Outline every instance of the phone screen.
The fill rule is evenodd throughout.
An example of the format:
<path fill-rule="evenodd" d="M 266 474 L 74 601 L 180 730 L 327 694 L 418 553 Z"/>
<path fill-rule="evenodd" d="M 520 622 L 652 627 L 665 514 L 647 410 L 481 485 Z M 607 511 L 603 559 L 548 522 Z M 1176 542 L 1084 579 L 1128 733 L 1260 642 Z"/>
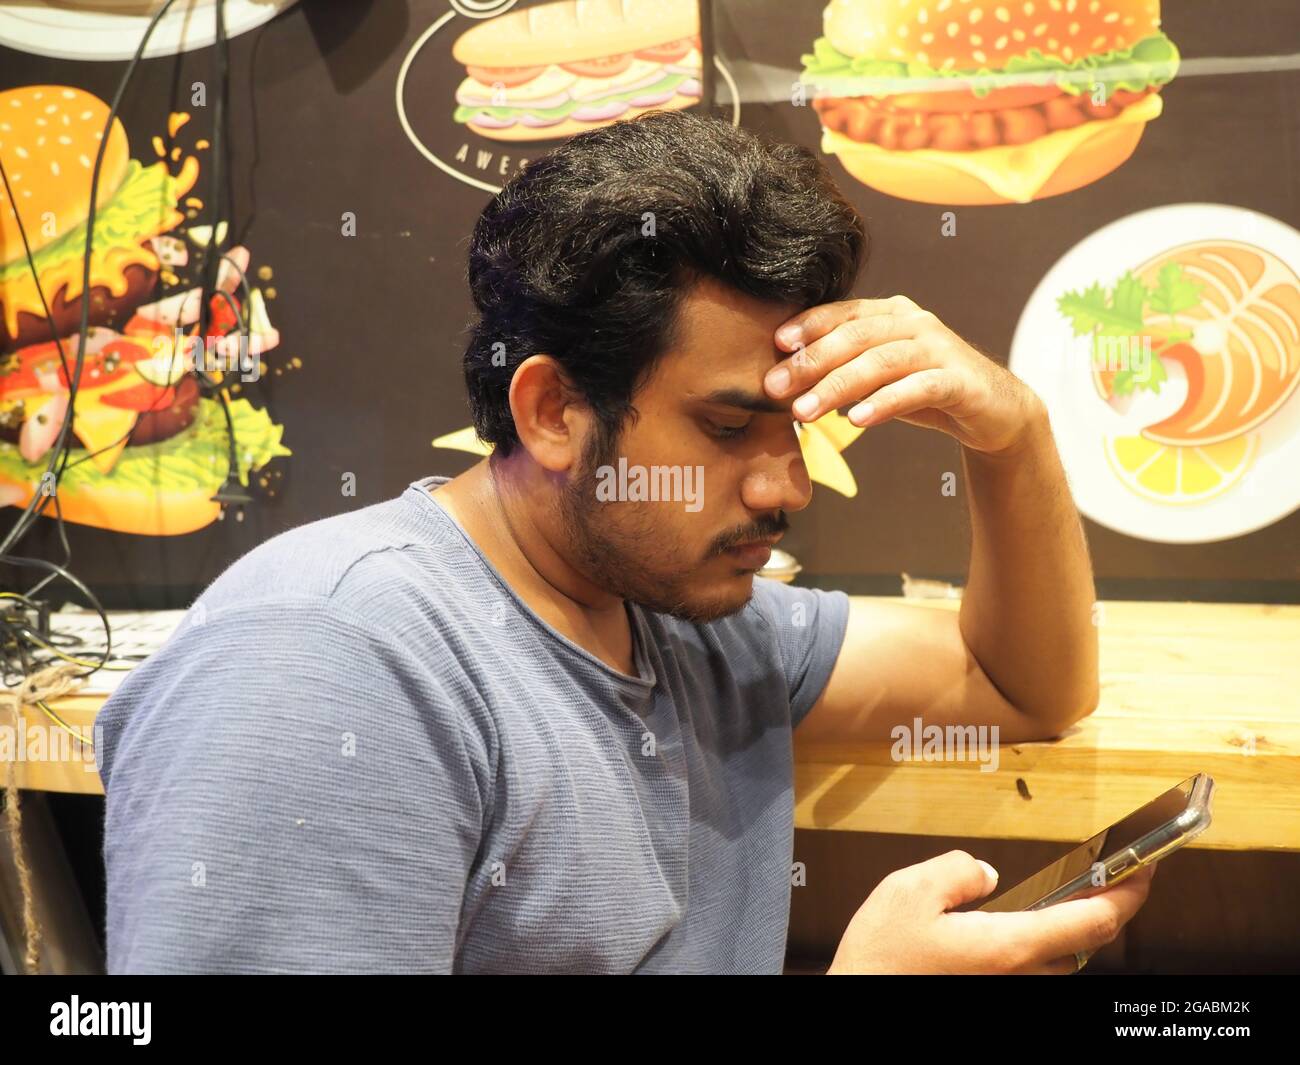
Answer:
<path fill-rule="evenodd" d="M 1055 862 L 977 908 L 988 912 L 1008 912 L 1025 910 L 1044 897 L 1090 871 L 1094 864 L 1126 850 L 1141 838 L 1174 820 L 1187 808 L 1195 780 L 1195 776 L 1166 792 L 1112 826 L 1102 831 Z"/>

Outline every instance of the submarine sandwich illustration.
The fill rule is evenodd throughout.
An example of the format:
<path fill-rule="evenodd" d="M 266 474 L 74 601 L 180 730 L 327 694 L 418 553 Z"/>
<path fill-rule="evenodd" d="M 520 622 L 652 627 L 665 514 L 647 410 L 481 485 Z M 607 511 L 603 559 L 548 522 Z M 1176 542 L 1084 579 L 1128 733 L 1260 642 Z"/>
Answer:
<path fill-rule="evenodd" d="M 684 109 L 700 101 L 702 67 L 697 0 L 563 0 L 512 11 L 471 27 L 453 43 L 453 57 L 465 65 L 467 75 L 457 89 L 454 119 L 481 136 L 497 140 L 520 141 L 563 138 L 653 109 Z"/>

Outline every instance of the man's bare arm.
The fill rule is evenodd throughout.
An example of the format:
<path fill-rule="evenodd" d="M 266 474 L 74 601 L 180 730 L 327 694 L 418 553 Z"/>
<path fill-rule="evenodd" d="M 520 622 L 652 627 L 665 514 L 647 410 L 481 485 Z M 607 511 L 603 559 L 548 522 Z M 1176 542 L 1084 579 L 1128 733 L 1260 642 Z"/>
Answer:
<path fill-rule="evenodd" d="M 912 603 L 853 600 L 844 643 L 828 685 L 797 733 L 802 741 L 885 741 L 896 724 L 911 726 L 918 716 L 926 724 L 997 725 L 1002 743 L 1049 737 L 1091 712 L 1097 702 L 1097 638 L 1092 619 L 1093 585 L 1084 536 L 1044 419 L 1043 430 L 1017 458 L 966 454 L 972 526 L 971 570 L 960 611 Z"/>
<path fill-rule="evenodd" d="M 799 314 L 776 331 L 777 344 L 793 353 L 769 373 L 766 387 L 776 398 L 799 395 L 792 412 L 806 422 L 850 403 L 849 421 L 868 427 L 894 418 L 949 434 L 962 445 L 971 513 L 972 543 L 969 576 L 960 614 L 904 603 L 854 602 L 842 651 L 825 691 L 799 730 L 800 739 L 885 740 L 896 724 L 997 724 L 1003 742 L 1052 736 L 1092 711 L 1098 698 L 1097 635 L 1092 616 L 1094 592 L 1086 545 L 1041 400 L 1020 381 L 904 296 L 885 300 L 854 300 L 822 305 Z"/>
<path fill-rule="evenodd" d="M 960 610 L 960 625 L 965 641 L 987 675 L 1013 707 L 1055 732 L 1091 713 L 1098 701 L 1098 636 L 1093 613 L 1096 593 L 1085 538 L 1044 410 L 1035 415 L 1024 445 L 1013 454 L 990 455 L 966 450 L 963 457 L 969 485 L 972 541 L 969 575 Z"/>

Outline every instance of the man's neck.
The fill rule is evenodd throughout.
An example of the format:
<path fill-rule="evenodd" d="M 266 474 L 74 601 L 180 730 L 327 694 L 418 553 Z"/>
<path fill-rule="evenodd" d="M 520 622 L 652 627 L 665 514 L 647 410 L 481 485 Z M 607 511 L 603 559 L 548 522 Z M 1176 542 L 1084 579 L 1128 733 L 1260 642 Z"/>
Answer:
<path fill-rule="evenodd" d="M 637 674 L 633 656 L 631 627 L 624 601 L 595 586 L 573 568 L 563 553 L 564 535 L 553 506 L 542 493 L 553 491 L 548 484 L 532 484 L 526 457 L 491 462 L 486 459 L 430 493 L 432 497 L 458 523 L 518 595 L 547 623 L 615 669 L 632 676 Z"/>

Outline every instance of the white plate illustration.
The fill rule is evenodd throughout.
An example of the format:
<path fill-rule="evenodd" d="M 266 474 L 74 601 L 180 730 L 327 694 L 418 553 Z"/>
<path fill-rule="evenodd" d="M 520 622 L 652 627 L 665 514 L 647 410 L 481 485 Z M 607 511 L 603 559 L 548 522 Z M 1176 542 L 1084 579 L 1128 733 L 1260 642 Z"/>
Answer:
<path fill-rule="evenodd" d="M 0 3 L 0 45 L 33 54 L 69 60 L 116 61 L 133 58 L 149 22 L 163 0 L 51 0 L 28 0 L 16 3 Z M 216 39 L 215 5 L 213 0 L 177 0 L 155 29 L 143 55 L 147 58 L 171 55 L 212 45 Z M 265 23 L 296 0 L 227 0 L 225 7 L 226 34 L 232 38 Z"/>
<path fill-rule="evenodd" d="M 1144 540 L 1168 543 L 1211 542 L 1241 536 L 1272 524 L 1300 507 L 1300 347 L 1300 289 L 1300 232 L 1267 215 L 1227 204 L 1185 203 L 1141 211 L 1104 226 L 1075 245 L 1048 271 L 1029 299 L 1014 333 L 1009 366 L 1044 399 L 1075 500 L 1083 515 L 1111 529 Z M 1090 335 L 1076 336 L 1070 318 L 1057 307 L 1065 293 L 1115 286 L 1123 275 L 1188 246 L 1205 246 L 1207 242 L 1263 264 L 1262 273 L 1237 272 L 1252 313 L 1197 322 L 1182 320 L 1166 326 L 1197 334 L 1192 342 L 1210 351 L 1229 334 L 1239 342 L 1271 345 L 1272 361 L 1261 371 L 1259 360 L 1238 362 L 1231 404 L 1226 404 L 1234 373 L 1226 355 L 1211 356 L 1208 380 L 1221 387 L 1220 416 L 1208 415 L 1196 422 L 1204 437 L 1172 444 L 1150 428 L 1174 419 L 1186 433 L 1193 419 L 1177 416 L 1189 395 L 1189 376 L 1178 359 L 1159 359 L 1167 377 L 1157 392 L 1136 388 L 1130 397 L 1104 396 L 1092 364 L 1124 365 L 1113 353 L 1096 355 Z M 1243 429 L 1214 432 L 1228 406 L 1260 415 L 1243 418 Z M 1275 400 L 1270 407 L 1259 400 L 1261 372 L 1269 374 Z M 1213 276 L 1192 268 L 1184 276 L 1214 287 Z M 1133 364 L 1140 363 L 1138 344 L 1133 343 Z M 1207 383 L 1200 394 L 1213 395 Z"/>

